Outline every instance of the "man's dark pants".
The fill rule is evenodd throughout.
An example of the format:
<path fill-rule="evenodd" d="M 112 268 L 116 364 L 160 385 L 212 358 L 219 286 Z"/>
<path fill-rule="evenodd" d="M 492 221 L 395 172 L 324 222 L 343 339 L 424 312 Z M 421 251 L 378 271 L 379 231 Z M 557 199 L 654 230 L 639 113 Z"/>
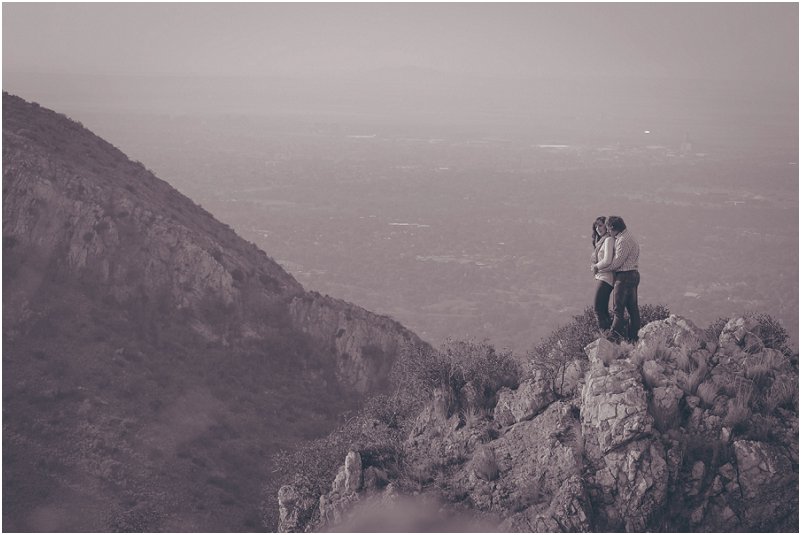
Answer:
<path fill-rule="evenodd" d="M 640 325 L 640 317 L 638 303 L 638 286 L 640 282 L 640 273 L 636 270 L 626 271 L 616 272 L 615 276 L 613 293 L 614 299 L 614 319 L 612 323 L 612 339 L 618 341 L 625 338 L 630 341 L 637 341 Z M 624 317 L 625 311 L 628 311 L 629 318 L 628 333 L 624 332 L 626 328 Z"/>
<path fill-rule="evenodd" d="M 594 304 L 594 308 L 600 330 L 605 330 L 610 329 L 612 322 L 609 311 L 609 299 L 614 287 L 606 282 L 598 280 L 597 284 Z"/>

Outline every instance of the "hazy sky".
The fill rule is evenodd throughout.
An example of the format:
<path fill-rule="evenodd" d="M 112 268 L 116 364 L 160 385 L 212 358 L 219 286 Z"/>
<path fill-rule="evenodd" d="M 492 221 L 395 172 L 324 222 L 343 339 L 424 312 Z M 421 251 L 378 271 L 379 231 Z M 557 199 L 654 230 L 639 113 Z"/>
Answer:
<path fill-rule="evenodd" d="M 3 3 L 3 73 L 30 72 L 239 75 L 303 74 L 332 71 L 415 66 L 458 72 L 536 76 L 576 76 L 589 75 L 740 79 L 786 82 L 798 79 L 798 5 L 794 3 L 651 3 L 643 4 L 555 3 L 479 3 L 353 3 L 266 3 L 220 4 L 216 3 L 132 4 Z"/>

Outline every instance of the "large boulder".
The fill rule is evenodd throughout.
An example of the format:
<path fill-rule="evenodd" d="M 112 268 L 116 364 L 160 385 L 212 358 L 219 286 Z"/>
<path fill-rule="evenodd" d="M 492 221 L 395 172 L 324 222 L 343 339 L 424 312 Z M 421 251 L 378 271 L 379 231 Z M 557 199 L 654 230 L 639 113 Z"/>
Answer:
<path fill-rule="evenodd" d="M 587 355 L 591 365 L 596 366 L 607 366 L 613 361 L 622 357 L 624 353 L 620 346 L 611 342 L 605 338 L 598 338 L 583 349 L 586 355 Z"/>
<path fill-rule="evenodd" d="M 797 467 L 777 445 L 748 440 L 739 440 L 734 442 L 734 450 L 737 462 L 737 469 L 739 484 L 744 502 L 744 512 L 746 527 L 755 530 L 761 530 L 793 514 L 797 523 L 798 501 L 797 486 L 798 476 Z"/>
<path fill-rule="evenodd" d="M 500 390 L 494 413 L 495 420 L 502 425 L 506 426 L 533 418 L 556 399 L 551 382 L 543 371 L 537 370 L 533 377 L 525 380 L 514 390 L 505 387 Z"/>
<path fill-rule="evenodd" d="M 582 392 L 582 428 L 587 439 L 595 442 L 603 454 L 651 433 L 653 420 L 648 411 L 646 392 L 642 385 L 640 373 L 635 365 L 626 360 L 613 361 L 609 368 L 595 367 L 588 372 L 586 383 Z"/>
<path fill-rule="evenodd" d="M 683 348 L 691 350 L 700 347 L 706 338 L 704 331 L 699 328 L 691 321 L 675 314 L 671 314 L 667 319 L 650 322 L 641 328 L 639 335 L 640 343 L 652 343 L 659 342 L 663 343 L 665 347 L 670 347 Z"/>
<path fill-rule="evenodd" d="M 344 464 L 337 473 L 333 482 L 331 492 L 321 496 L 319 501 L 320 513 L 320 520 L 322 524 L 332 526 L 341 523 L 351 509 L 351 505 L 360 500 L 358 492 L 361 488 L 363 479 L 361 457 L 358 452 L 350 451 L 347 455 Z"/>
<path fill-rule="evenodd" d="M 496 486 L 497 490 L 497 503 L 504 505 L 525 503 L 535 498 L 523 495 L 530 491 L 541 496 L 552 496 L 566 479 L 580 472 L 580 425 L 572 405 L 565 402 L 556 402 L 551 405 L 541 414 L 534 419 L 522 422 L 509 428 L 502 437 L 492 442 L 500 473 Z"/>

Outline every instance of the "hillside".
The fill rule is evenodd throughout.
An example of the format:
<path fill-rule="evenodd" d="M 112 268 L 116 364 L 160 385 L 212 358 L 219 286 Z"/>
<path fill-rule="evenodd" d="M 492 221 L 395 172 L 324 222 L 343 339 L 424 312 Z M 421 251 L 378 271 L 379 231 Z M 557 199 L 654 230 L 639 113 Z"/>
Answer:
<path fill-rule="evenodd" d="M 280 531 L 645 532 L 796 532 L 798 525 L 798 355 L 787 348 L 788 334 L 769 315 L 759 314 L 719 321 L 704 330 L 682 317 L 645 305 L 648 317 L 637 344 L 616 345 L 595 336 L 591 309 L 560 330 L 531 353 L 526 367 L 517 370 L 510 358 L 483 344 L 457 343 L 400 361 L 406 383 L 396 396 L 378 399 L 358 416 L 324 440 L 306 446 L 300 456 L 286 458 L 285 484 L 264 506 L 280 508 Z"/>
<path fill-rule="evenodd" d="M 268 256 L 148 170 L 67 117 L 3 93 L 3 530 L 10 531 L 257 531 L 278 521 L 269 514 L 260 518 L 260 486 L 271 479 L 270 454 L 331 429 L 341 412 L 356 407 L 365 394 L 382 391 L 394 361 L 405 348 L 426 344 L 397 322 L 339 300 L 308 292 Z"/>

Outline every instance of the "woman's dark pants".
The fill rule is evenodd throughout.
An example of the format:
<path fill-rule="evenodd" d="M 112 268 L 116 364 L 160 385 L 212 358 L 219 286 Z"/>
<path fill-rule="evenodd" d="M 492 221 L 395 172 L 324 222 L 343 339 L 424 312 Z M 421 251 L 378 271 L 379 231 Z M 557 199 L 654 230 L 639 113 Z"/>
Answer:
<path fill-rule="evenodd" d="M 615 281 L 613 293 L 614 303 L 613 307 L 614 313 L 614 319 L 612 325 L 612 339 L 616 341 L 623 339 L 635 342 L 638 338 L 638 333 L 640 326 L 640 317 L 638 305 L 638 286 L 640 282 L 640 275 L 638 270 L 615 272 Z M 626 328 L 624 315 L 627 310 L 629 318 L 628 332 L 625 332 Z"/>
<path fill-rule="evenodd" d="M 597 284 L 595 296 L 594 308 L 600 330 L 606 330 L 610 329 L 612 322 L 609 311 L 609 302 L 610 296 L 613 290 L 613 286 L 603 281 L 598 280 Z"/>

